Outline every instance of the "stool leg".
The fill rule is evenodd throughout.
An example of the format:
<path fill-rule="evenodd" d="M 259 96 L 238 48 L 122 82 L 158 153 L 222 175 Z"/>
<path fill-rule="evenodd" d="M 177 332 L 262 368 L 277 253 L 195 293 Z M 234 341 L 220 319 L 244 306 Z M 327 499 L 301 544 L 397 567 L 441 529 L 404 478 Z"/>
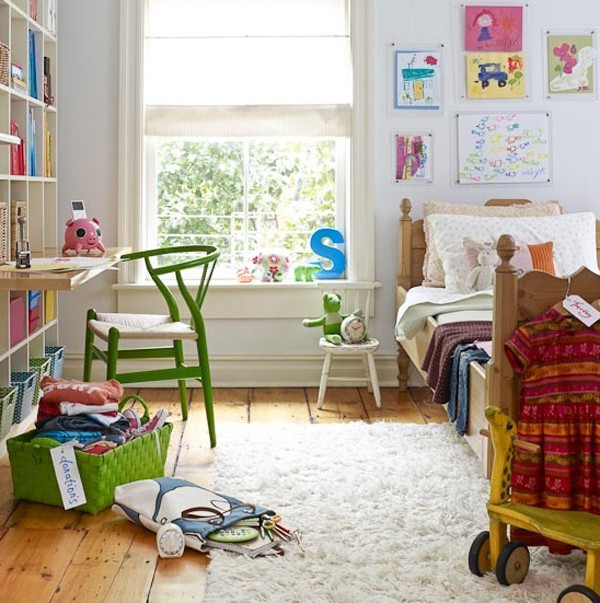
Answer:
<path fill-rule="evenodd" d="M 377 408 L 381 408 L 381 402 L 379 386 L 377 374 L 373 355 L 370 351 L 367 354 L 368 366 L 369 364 L 370 379 L 372 384 L 373 392 Z"/>
<path fill-rule="evenodd" d="M 368 361 L 366 355 L 367 354 L 365 354 L 361 356 L 362 363 L 364 368 L 367 380 L 367 391 L 372 394 L 373 390 L 371 382 L 370 371 Z"/>
<path fill-rule="evenodd" d="M 322 372 L 320 383 L 318 396 L 317 403 L 317 409 L 322 409 L 325 393 L 327 386 L 327 382 L 330 370 L 332 355 L 326 352 L 325 355 Z"/>

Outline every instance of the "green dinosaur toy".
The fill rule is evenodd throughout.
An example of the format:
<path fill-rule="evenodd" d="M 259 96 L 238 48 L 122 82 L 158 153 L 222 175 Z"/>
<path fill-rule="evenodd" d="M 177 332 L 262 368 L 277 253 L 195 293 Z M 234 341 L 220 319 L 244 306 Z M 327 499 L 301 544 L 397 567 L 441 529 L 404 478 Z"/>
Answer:
<path fill-rule="evenodd" d="M 308 327 L 315 327 L 322 326 L 325 339 L 329 342 L 336 345 L 341 344 L 342 340 L 340 328 L 342 321 L 349 314 L 340 314 L 339 311 L 341 307 L 341 300 L 340 296 L 334 293 L 329 293 L 325 292 L 322 297 L 325 314 L 319 318 L 311 319 L 303 319 L 302 325 Z"/>

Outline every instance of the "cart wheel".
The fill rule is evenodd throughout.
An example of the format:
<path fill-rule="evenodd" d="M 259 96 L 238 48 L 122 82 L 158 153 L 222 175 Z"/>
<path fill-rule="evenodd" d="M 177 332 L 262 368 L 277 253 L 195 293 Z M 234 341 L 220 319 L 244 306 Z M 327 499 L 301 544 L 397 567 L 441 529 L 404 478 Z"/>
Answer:
<path fill-rule="evenodd" d="M 489 531 L 483 531 L 475 538 L 470 548 L 468 558 L 469 568 L 472 574 L 481 577 L 487 572 L 491 570 L 490 551 L 490 536 Z"/>
<path fill-rule="evenodd" d="M 499 583 L 506 586 L 523 582 L 528 572 L 530 560 L 530 556 L 527 546 L 519 541 L 509 541 L 500 552 L 497 562 L 495 571 Z"/>
<path fill-rule="evenodd" d="M 592 589 L 584 585 L 573 585 L 564 589 L 560 594 L 557 600 L 557 603 L 600 603 L 600 596 Z"/>

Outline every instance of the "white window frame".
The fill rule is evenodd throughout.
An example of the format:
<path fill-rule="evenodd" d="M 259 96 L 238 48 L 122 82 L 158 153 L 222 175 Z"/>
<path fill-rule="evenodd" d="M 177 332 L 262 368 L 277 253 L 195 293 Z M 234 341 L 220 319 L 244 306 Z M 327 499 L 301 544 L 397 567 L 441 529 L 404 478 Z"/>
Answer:
<path fill-rule="evenodd" d="M 374 56 L 372 42 L 373 0 L 351 0 L 351 42 L 353 77 L 352 119 L 347 204 L 345 215 L 345 250 L 347 261 L 347 280 L 335 280 L 336 285 L 359 283 L 363 286 L 374 286 L 374 206 L 372 176 L 372 123 L 371 110 L 372 70 L 369 62 Z M 143 96 L 144 0 L 129 0 L 120 4 L 120 72 L 119 109 L 118 244 L 140 250 L 142 243 L 142 229 L 147 220 L 144 204 L 145 184 L 143 129 Z M 207 318 L 233 319 L 248 318 L 296 318 L 305 316 L 314 305 L 316 283 L 257 283 L 241 284 L 229 281 L 213 281 L 204 313 Z M 160 296 L 153 284 L 136 283 L 138 266 L 124 264 L 120 271 L 117 289 L 119 311 L 158 312 Z"/>

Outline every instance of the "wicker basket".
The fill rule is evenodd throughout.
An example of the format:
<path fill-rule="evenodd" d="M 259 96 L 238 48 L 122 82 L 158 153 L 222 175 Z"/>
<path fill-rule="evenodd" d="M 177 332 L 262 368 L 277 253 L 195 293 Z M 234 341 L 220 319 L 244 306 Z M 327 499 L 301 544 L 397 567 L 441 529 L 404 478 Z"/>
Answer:
<path fill-rule="evenodd" d="M 114 491 L 117 486 L 136 480 L 163 476 L 170 438 L 173 425 L 167 422 L 162 428 L 139 437 L 101 455 L 85 453 L 77 450 L 75 454 L 87 502 L 75 509 L 96 514 L 110 506 L 113 501 Z M 49 448 L 36 443 L 32 438 L 35 432 L 30 431 L 7 441 L 15 498 L 62 507 L 62 502 L 51 459 Z"/>
<path fill-rule="evenodd" d="M 32 404 L 37 405 L 40 399 L 40 384 L 43 377 L 50 374 L 51 368 L 51 359 L 47 357 L 43 357 L 39 358 L 29 358 L 29 366 L 30 370 L 36 372 L 37 376 L 34 394 Z"/>
<path fill-rule="evenodd" d="M 28 217 L 27 205 L 25 201 L 12 201 L 11 206 L 11 217 L 10 240 L 10 248 L 11 260 L 16 260 L 16 242 L 19 238 L 20 234 L 20 226 L 17 220 L 19 216 Z M 24 235 L 26 239 L 29 239 L 29 224 L 28 219 L 24 225 Z"/>
<path fill-rule="evenodd" d="M 8 45 L 0 41 L 0 84 L 7 86 L 9 85 L 9 78 L 10 56 L 10 49 Z"/>
<path fill-rule="evenodd" d="M 50 376 L 57 378 L 61 378 L 64 363 L 66 347 L 64 346 L 46 346 L 44 353 L 46 357 L 50 359 L 51 364 L 50 369 Z"/>
<path fill-rule="evenodd" d="M 32 408 L 33 400 L 36 388 L 37 373 L 29 371 L 15 372 L 11 373 L 11 385 L 17 389 L 17 398 L 14 412 L 13 423 L 21 423 L 30 413 Z"/>
<path fill-rule="evenodd" d="M 14 410 L 16 403 L 16 398 L 17 390 L 13 387 L 0 387 L 0 439 L 4 438 L 9 432 L 13 422 Z"/>

